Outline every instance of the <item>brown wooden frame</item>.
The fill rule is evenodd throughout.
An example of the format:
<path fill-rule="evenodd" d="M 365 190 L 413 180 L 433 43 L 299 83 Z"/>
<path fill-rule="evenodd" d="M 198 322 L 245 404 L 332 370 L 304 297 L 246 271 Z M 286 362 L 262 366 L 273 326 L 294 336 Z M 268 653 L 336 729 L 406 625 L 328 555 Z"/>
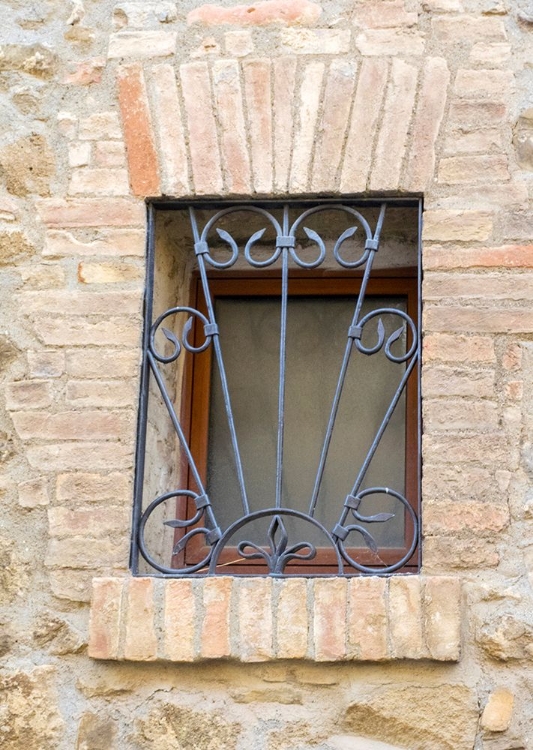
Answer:
<path fill-rule="evenodd" d="M 204 483 L 207 475 L 208 433 L 212 348 L 208 347 L 205 352 L 187 357 L 183 383 L 181 418 L 189 444 Z M 219 296 L 280 296 L 280 274 L 272 271 L 256 271 L 228 272 L 210 272 L 210 288 L 213 299 Z M 357 294 L 362 275 L 358 273 L 298 270 L 290 273 L 289 295 L 334 296 Z M 418 378 L 415 371 L 406 386 L 406 440 L 405 485 L 406 495 L 418 516 L 419 497 L 418 392 Z M 375 271 L 367 286 L 367 296 L 393 295 L 407 297 L 407 313 L 416 322 L 418 315 L 418 289 L 416 268 Z M 324 548 L 317 551 L 317 558 L 312 562 L 293 562 L 286 571 L 293 574 L 336 574 L 337 568 L 334 550 Z M 234 562 L 240 557 L 234 548 L 228 547 L 221 553 L 219 570 L 229 574 L 263 574 L 266 570 L 261 561 Z M 206 556 L 207 550 L 199 536 L 192 539 L 187 546 L 187 553 L 181 553 L 173 558 L 172 566 L 194 565 Z M 412 538 L 412 521 L 406 516 L 405 531 L 406 544 L 403 549 L 390 548 L 380 555 L 384 565 L 389 565 L 402 557 L 407 550 L 407 539 Z M 200 279 L 194 276 L 191 290 L 191 306 L 207 314 Z M 353 549 L 357 560 L 366 565 L 376 565 L 376 555 L 362 547 Z M 179 499 L 178 504 L 178 517 L 191 517 L 195 511 L 191 500 Z M 417 550 L 400 572 L 414 572 L 418 564 Z M 183 465 L 182 470 L 187 487 L 196 490 L 189 467 Z M 197 346 L 204 338 L 199 326 L 195 336 Z M 346 565 L 344 573 L 358 575 L 357 571 Z"/>

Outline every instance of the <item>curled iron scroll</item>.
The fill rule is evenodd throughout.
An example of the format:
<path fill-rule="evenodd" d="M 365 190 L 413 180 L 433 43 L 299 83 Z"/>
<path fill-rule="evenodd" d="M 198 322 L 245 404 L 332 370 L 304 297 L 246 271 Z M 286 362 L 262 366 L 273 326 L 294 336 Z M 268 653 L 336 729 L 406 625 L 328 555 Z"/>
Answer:
<path fill-rule="evenodd" d="M 418 345 L 418 335 L 416 327 L 413 321 L 409 315 L 403 311 L 395 308 L 382 308 L 368 312 L 359 322 L 359 328 L 363 331 L 367 323 L 371 320 L 377 317 L 379 318 L 377 331 L 378 335 L 378 342 L 372 347 L 364 346 L 360 338 L 354 341 L 356 347 L 362 354 L 371 355 L 377 353 L 385 345 L 384 351 L 387 358 L 391 361 L 397 363 L 402 363 L 407 361 L 416 353 Z M 404 325 L 397 329 L 385 339 L 385 329 L 382 321 L 381 316 L 386 314 L 395 315 L 400 317 L 406 322 L 411 334 L 411 345 L 405 353 L 399 356 L 393 354 L 391 348 L 396 341 L 400 338 L 405 329 Z"/>
<path fill-rule="evenodd" d="M 210 325 L 209 321 L 204 314 L 194 308 L 186 306 L 177 306 L 169 309 L 157 318 L 150 330 L 149 345 L 150 350 L 156 360 L 163 364 L 167 364 L 176 360 L 179 356 L 181 352 L 182 346 L 188 351 L 192 353 L 199 353 L 207 349 L 212 339 L 212 333 L 206 333 L 204 342 L 196 347 L 188 340 L 193 326 L 193 317 L 197 317 L 204 325 L 204 331 L 206 326 Z M 169 317 L 179 313 L 189 313 L 189 317 L 183 329 L 182 338 L 181 343 L 174 333 L 166 328 L 161 328 L 162 332 L 168 341 L 170 341 L 174 348 L 171 354 L 166 356 L 160 353 L 157 349 L 155 342 L 155 338 L 161 324 Z"/>

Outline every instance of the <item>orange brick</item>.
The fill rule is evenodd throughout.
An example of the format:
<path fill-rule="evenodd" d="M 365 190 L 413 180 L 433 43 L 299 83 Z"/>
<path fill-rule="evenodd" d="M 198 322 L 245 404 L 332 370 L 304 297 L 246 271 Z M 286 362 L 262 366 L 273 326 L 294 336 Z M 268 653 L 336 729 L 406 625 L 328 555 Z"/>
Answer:
<path fill-rule="evenodd" d="M 45 345 L 60 346 L 84 346 L 88 345 L 101 346 L 125 346 L 130 347 L 139 345 L 140 339 L 140 330 L 139 323 L 136 319 L 112 318 L 105 320 L 79 317 L 75 318 L 47 317 L 43 316 L 37 318 L 33 325 L 38 336 Z"/>
<path fill-rule="evenodd" d="M 182 662 L 189 662 L 194 660 L 195 654 L 195 631 L 196 607 L 193 581 L 186 579 L 165 581 L 164 627 L 165 645 L 165 657 L 171 661 Z"/>
<path fill-rule="evenodd" d="M 460 241 L 464 242 L 473 241 L 483 241 L 488 239 L 492 232 L 493 222 L 492 215 L 487 212 L 464 210 L 455 210 L 433 209 L 425 212 L 424 216 L 423 235 L 424 241 L 434 240 L 439 241 Z"/>
<path fill-rule="evenodd" d="M 481 39 L 485 40 L 504 41 L 506 37 L 505 26 L 502 18 L 487 16 L 462 15 L 443 17 L 435 17 L 432 21 L 432 29 L 434 37 L 439 41 L 454 43 L 477 42 Z"/>
<path fill-rule="evenodd" d="M 292 110 L 296 81 L 296 59 L 292 56 L 277 58 L 273 60 L 274 82 L 274 183 L 277 191 L 286 192 L 288 188 L 288 182 L 292 141 L 292 129 L 287 127 L 287 122 L 292 121 Z"/>
<path fill-rule="evenodd" d="M 107 199 L 74 199 L 67 201 L 60 199 L 42 199 L 36 202 L 37 211 L 41 219 L 47 226 L 56 228 L 79 227 L 112 226 L 145 226 L 145 205 L 141 202 L 118 198 L 109 198 Z"/>
<path fill-rule="evenodd" d="M 142 66 L 138 63 L 120 67 L 117 79 L 119 101 L 122 117 L 128 159 L 130 183 L 134 194 L 140 196 L 154 196 L 160 194 L 158 161 L 154 143 L 154 138 L 147 97 Z"/>
<path fill-rule="evenodd" d="M 328 73 L 324 95 L 322 118 L 318 126 L 311 183 L 311 188 L 314 192 L 329 191 L 336 183 L 337 172 L 340 164 L 353 94 L 357 67 L 353 61 L 334 60 Z"/>
<path fill-rule="evenodd" d="M 131 479 L 128 475 L 115 472 L 103 474 L 76 472 L 77 473 L 58 474 L 56 484 L 56 496 L 58 502 L 75 506 L 82 503 L 93 502 L 104 504 L 116 504 L 125 507 L 131 496 Z"/>
<path fill-rule="evenodd" d="M 494 380 L 495 376 L 493 370 L 477 370 L 469 367 L 465 368 L 438 366 L 425 367 L 423 373 L 423 390 L 426 398 L 432 397 L 453 396 L 487 398 L 494 396 Z"/>
<path fill-rule="evenodd" d="M 65 355 L 63 351 L 56 351 L 52 350 L 48 351 L 42 350 L 40 351 L 28 351 L 27 355 L 29 368 L 29 373 L 32 378 L 55 378 L 59 377 L 63 374 L 65 367 Z"/>
<path fill-rule="evenodd" d="M 53 398 L 53 392 L 51 384 L 46 381 L 19 381 L 6 384 L 5 388 L 6 408 L 10 410 L 43 408 L 51 405 Z"/>
<path fill-rule="evenodd" d="M 124 659 L 136 661 L 152 661 L 157 659 L 157 640 L 155 629 L 154 586 L 154 580 L 149 578 L 130 578 L 127 587 L 127 611 L 125 628 Z"/>
<path fill-rule="evenodd" d="M 491 181 L 505 181 L 510 179 L 507 157 L 498 155 L 490 156 L 478 155 L 446 158 L 440 160 L 438 175 L 439 183 L 448 184 L 475 183 Z"/>
<path fill-rule="evenodd" d="M 424 428 L 426 432 L 467 430 L 486 431 L 497 430 L 499 423 L 499 414 L 496 402 L 481 400 L 470 401 L 460 400 L 447 400 L 439 399 L 435 401 L 425 399 L 424 420 Z"/>
<path fill-rule="evenodd" d="M 422 85 L 413 126 L 412 142 L 405 181 L 406 189 L 416 192 L 423 192 L 433 177 L 435 162 L 435 146 L 444 114 L 450 75 L 446 60 L 442 58 L 430 58 L 425 61 Z"/>
<path fill-rule="evenodd" d="M 313 609 L 314 645 L 314 660 L 319 661 L 334 661 L 346 658 L 346 621 L 347 579 L 343 578 L 333 578 L 331 579 L 315 579 L 313 587 L 314 604 Z"/>
<path fill-rule="evenodd" d="M 102 315 L 109 316 L 119 310 L 124 314 L 133 314 L 141 312 L 142 300 L 141 292 L 133 291 L 107 292 L 69 291 L 49 291 L 45 294 L 38 292 L 21 292 L 16 298 L 28 313 L 54 313 L 61 314 L 68 310 L 70 315 Z"/>
<path fill-rule="evenodd" d="M 355 192 L 363 192 L 366 188 L 371 163 L 373 138 L 377 125 L 387 81 L 388 66 L 386 59 L 365 59 L 362 64 L 356 91 L 350 126 L 348 134 L 341 177 L 341 191 L 346 193 Z"/>
<path fill-rule="evenodd" d="M 356 660 L 373 661 L 381 661 L 389 658 L 388 647 L 388 631 L 386 602 L 387 580 L 383 578 L 374 578 L 354 577 L 349 580 L 349 591 L 347 619 L 348 657 Z"/>
<path fill-rule="evenodd" d="M 97 538 L 118 535 L 127 535 L 129 531 L 130 512 L 127 507 L 119 507 L 96 505 L 92 507 L 76 508 L 55 507 L 48 510 L 49 532 L 51 537 L 62 538 L 80 536 L 92 537 Z"/>
<path fill-rule="evenodd" d="M 78 378 L 99 379 L 105 371 L 106 378 L 127 378 L 139 374 L 140 356 L 138 352 L 128 350 L 112 349 L 100 349 L 93 350 L 66 350 L 66 371 L 72 377 Z"/>
<path fill-rule="evenodd" d="M 423 635 L 423 620 L 421 581 L 419 576 L 401 576 L 391 578 L 389 582 L 389 609 L 390 641 L 393 658 L 403 658 L 414 659 L 427 658 L 428 654 Z"/>
<path fill-rule="evenodd" d="M 65 398 L 66 403 L 80 407 L 97 407 L 110 408 L 129 407 L 136 408 L 138 397 L 138 387 L 135 380 L 78 380 L 68 382 L 66 387 Z"/>
<path fill-rule="evenodd" d="M 245 91 L 248 114 L 251 158 L 253 166 L 253 179 L 254 191 L 258 193 L 272 193 L 273 170 L 272 157 L 272 113 L 271 90 L 271 69 L 269 60 L 255 60 L 244 63 L 243 67 Z"/>
<path fill-rule="evenodd" d="M 356 46 L 360 53 L 365 56 L 412 55 L 422 55 L 425 47 L 424 37 L 418 32 L 414 30 L 401 28 L 399 29 L 394 28 L 390 29 L 367 29 L 363 32 L 358 34 L 356 38 Z"/>
<path fill-rule="evenodd" d="M 236 655 L 244 662 L 258 662 L 273 659 L 272 593 L 272 578 L 240 578 L 235 581 L 236 591 L 238 599 L 238 627 L 239 631 Z"/>
<path fill-rule="evenodd" d="M 86 412 L 67 412 L 52 414 L 45 412 L 16 412 L 11 415 L 18 435 L 24 440 L 33 439 L 60 440 L 102 440 L 120 437 L 132 429 L 132 421 L 131 417 L 120 412 L 84 411 Z"/>
<path fill-rule="evenodd" d="M 215 62 L 212 69 L 218 118 L 220 126 L 220 141 L 223 166 L 227 190 L 231 193 L 250 193 L 251 187 L 251 176 L 250 161 L 247 148 L 239 67 L 236 60 L 221 60 Z"/>
<path fill-rule="evenodd" d="M 223 188 L 218 139 L 212 104 L 211 90 L 208 67 L 205 62 L 196 62 L 180 66 L 180 75 L 186 113 L 190 141 L 189 145 L 195 191 L 204 194 L 220 194 Z"/>
<path fill-rule="evenodd" d="M 494 339 L 487 336 L 467 336 L 459 334 L 445 334 L 436 333 L 424 335 L 423 344 L 423 361 L 427 363 L 433 361 L 464 362 L 495 362 Z"/>
<path fill-rule="evenodd" d="M 229 24 L 242 26 L 255 25 L 282 24 L 312 25 L 317 21 L 322 11 L 320 5 L 310 0 L 260 0 L 260 2 L 250 5 L 239 5 L 232 7 L 225 7 L 221 5 L 206 4 L 192 10 L 187 17 L 188 24 L 198 23 L 209 26 L 216 26 L 224 24 Z"/>
<path fill-rule="evenodd" d="M 481 539 L 474 536 L 467 539 L 458 539 L 449 536 L 443 537 L 427 537 L 424 541 L 424 570 L 428 573 L 446 571 L 453 569 L 461 570 L 466 569 L 484 569 L 497 567 L 500 559 L 499 555 L 495 548 L 496 543 L 495 539 Z"/>
<path fill-rule="evenodd" d="M 432 270 L 438 268 L 448 269 L 455 268 L 473 268 L 477 267 L 484 268 L 498 267 L 507 268 L 533 268 L 533 244 L 528 245 L 508 245 L 496 247 L 472 248 L 445 248 L 435 247 L 427 249 L 425 257 L 426 268 Z"/>
<path fill-rule="evenodd" d="M 423 587 L 424 593 L 424 620 L 426 644 L 431 658 L 442 661 L 458 661 L 460 657 L 461 643 L 461 582 L 459 578 L 445 577 L 427 577 L 424 581 Z"/>
<path fill-rule="evenodd" d="M 118 655 L 122 601 L 123 580 L 115 578 L 97 578 L 93 581 L 89 628 L 89 635 L 88 656 L 97 659 L 117 659 Z"/>
<path fill-rule="evenodd" d="M 87 466 L 87 456 L 91 456 L 91 468 L 96 471 L 100 470 L 131 469 L 133 462 L 133 444 L 124 444 L 117 442 L 93 443 L 82 441 L 84 442 L 54 444 L 29 447 L 26 454 L 29 462 L 32 467 L 41 471 L 49 472 L 77 470 L 82 466 Z"/>
<path fill-rule="evenodd" d="M 370 178 L 370 189 L 377 190 L 398 189 L 401 169 L 404 157 L 408 130 L 414 107 L 418 74 L 418 69 L 394 57 L 392 63 L 391 80 L 389 84 L 385 101 L 385 108 L 382 120 L 375 152 L 375 161 Z"/>
<path fill-rule="evenodd" d="M 453 503 L 446 502 L 440 503 L 425 503 L 423 516 L 424 533 L 432 536 L 449 535 L 459 536 L 463 535 L 471 535 L 473 531 L 478 535 L 490 535 L 496 532 L 500 532 L 509 525 L 509 511 L 507 506 L 490 504 L 485 502 L 467 502 Z"/>
<path fill-rule="evenodd" d="M 276 637 L 277 652 L 276 657 L 282 659 L 305 659 L 308 653 L 309 628 L 307 602 L 308 584 L 307 579 L 287 578 L 274 583 L 277 592 L 276 619 L 277 622 Z"/>
<path fill-rule="evenodd" d="M 85 284 L 108 284 L 136 282 L 142 282 L 145 274 L 143 266 L 139 264 L 125 263 L 97 263 L 83 262 L 78 265 L 78 282 Z"/>
<path fill-rule="evenodd" d="M 122 169 L 96 168 L 94 169 L 76 169 L 72 171 L 68 192 L 71 195 L 83 194 L 96 195 L 129 195 L 129 187 L 127 171 Z"/>
<path fill-rule="evenodd" d="M 431 331 L 464 332 L 524 333 L 533 333 L 533 312 L 526 310 L 509 310 L 497 308 L 491 309 L 480 309 L 456 307 L 437 307 L 426 310 L 426 327 Z"/>
<path fill-rule="evenodd" d="M 74 236 L 70 231 L 47 231 L 45 245 L 42 255 L 46 257 L 99 256 L 144 256 L 146 241 L 145 233 L 137 230 L 111 230 L 105 229 L 100 231 L 98 239 L 87 242 Z"/>
<path fill-rule="evenodd" d="M 201 629 L 201 636 L 200 655 L 204 658 L 216 658 L 227 657 L 231 654 L 230 631 L 230 612 L 233 581 L 231 577 L 217 576 L 202 580 L 202 586 L 204 613 Z"/>

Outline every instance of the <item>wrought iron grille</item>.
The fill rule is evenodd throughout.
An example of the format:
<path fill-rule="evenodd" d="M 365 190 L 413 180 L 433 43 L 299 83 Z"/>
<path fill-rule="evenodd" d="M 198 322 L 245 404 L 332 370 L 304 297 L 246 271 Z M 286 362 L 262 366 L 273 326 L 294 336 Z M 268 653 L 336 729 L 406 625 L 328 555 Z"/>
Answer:
<path fill-rule="evenodd" d="M 372 219 L 365 218 L 361 204 L 327 201 L 319 203 L 235 204 L 214 208 L 207 214 L 204 205 L 188 206 L 191 236 L 189 255 L 194 261 L 203 306 L 192 303 L 174 305 L 154 316 L 155 216 L 158 209 L 150 205 L 147 285 L 131 555 L 133 573 L 146 572 L 159 576 L 211 575 L 229 570 L 221 563 L 230 548 L 232 563 L 262 564 L 260 571 L 273 575 L 309 575 L 304 564 L 316 560 L 320 548 L 328 548 L 334 574 L 390 574 L 419 559 L 419 518 L 418 508 L 420 412 L 416 407 L 417 456 L 414 460 L 417 486 L 415 497 L 406 497 L 403 488 L 364 485 L 370 466 L 409 381 L 418 380 L 420 347 L 419 327 L 420 303 L 415 314 L 397 307 L 364 307 L 389 207 L 399 205 L 390 201 L 372 205 Z M 291 280 L 294 272 L 315 274 L 325 268 L 358 277 L 358 293 L 353 295 L 351 319 L 345 331 L 345 343 L 320 447 L 312 489 L 305 510 L 285 506 L 283 490 L 286 425 L 287 361 L 287 333 Z M 212 279 L 237 268 L 252 270 L 259 278 L 276 268 L 279 281 L 279 334 L 277 358 L 277 418 L 275 426 L 275 490 L 268 508 L 253 509 L 247 487 L 247 470 L 243 463 L 224 353 L 224 330 L 218 326 Z M 353 483 L 342 497 L 327 497 L 327 502 L 338 509 L 337 521 L 328 528 L 316 517 L 324 474 L 339 414 L 348 371 L 355 354 L 372 359 L 379 355 L 397 367 L 397 384 L 374 433 L 368 436 L 368 447 L 363 461 L 353 469 Z M 222 497 L 211 497 L 208 480 L 191 448 L 189 428 L 183 424 L 183 386 L 176 386 L 176 368 L 171 378 L 164 373 L 186 357 L 192 360 L 208 350 L 212 359 L 212 375 L 221 391 L 239 497 L 239 517 L 227 525 L 220 522 Z M 158 419 L 169 420 L 180 457 L 177 478 L 154 497 L 146 496 L 146 463 L 148 410 L 153 398 L 162 404 Z M 396 559 L 385 556 L 372 530 L 401 517 L 405 542 Z M 158 533 L 172 533 L 172 556 L 164 561 L 158 553 Z M 327 214 L 330 228 L 327 240 L 308 225 L 321 214 Z M 235 214 L 239 219 L 239 238 L 220 226 Z M 385 497 L 395 512 L 366 511 Z M 265 225 L 250 234 L 245 220 L 251 216 Z M 421 205 L 417 201 L 417 256 L 420 252 Z M 334 217 L 343 217 L 342 232 L 333 222 Z M 366 550 L 364 561 L 357 559 L 356 549 Z M 387 332 L 383 319 L 397 323 Z M 363 431 L 366 425 L 355 423 L 352 430 Z M 230 572 L 239 574 L 238 564 Z M 362 391 L 371 384 L 360 383 Z M 258 537 L 258 520 L 263 530 Z"/>

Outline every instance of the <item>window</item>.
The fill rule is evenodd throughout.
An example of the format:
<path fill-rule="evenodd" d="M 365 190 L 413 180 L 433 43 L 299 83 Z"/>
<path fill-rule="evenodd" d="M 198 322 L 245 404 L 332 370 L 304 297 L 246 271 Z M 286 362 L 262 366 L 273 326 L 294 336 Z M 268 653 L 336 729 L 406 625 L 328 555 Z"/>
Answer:
<path fill-rule="evenodd" d="M 405 201 L 360 205 L 346 201 L 276 203 L 152 208 L 152 238 L 147 289 L 145 348 L 137 463 L 132 566 L 137 573 L 139 551 L 144 572 L 179 575 L 210 573 L 295 575 L 385 573 L 418 569 L 419 443 L 418 368 L 419 204 Z"/>

